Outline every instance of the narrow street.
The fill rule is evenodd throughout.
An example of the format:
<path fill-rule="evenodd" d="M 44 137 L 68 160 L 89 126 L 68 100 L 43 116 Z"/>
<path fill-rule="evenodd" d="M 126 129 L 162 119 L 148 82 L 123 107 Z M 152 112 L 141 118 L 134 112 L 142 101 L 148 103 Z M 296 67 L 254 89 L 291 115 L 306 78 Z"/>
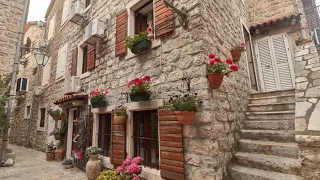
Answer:
<path fill-rule="evenodd" d="M 16 158 L 15 165 L 11 167 L 0 167 L 0 179 L 3 180 L 86 180 L 86 176 L 84 172 L 76 168 L 68 169 L 64 169 L 61 162 L 49 162 L 45 160 L 46 155 L 42 152 L 15 145 L 10 145 L 9 148 L 12 148 L 16 154 Z"/>

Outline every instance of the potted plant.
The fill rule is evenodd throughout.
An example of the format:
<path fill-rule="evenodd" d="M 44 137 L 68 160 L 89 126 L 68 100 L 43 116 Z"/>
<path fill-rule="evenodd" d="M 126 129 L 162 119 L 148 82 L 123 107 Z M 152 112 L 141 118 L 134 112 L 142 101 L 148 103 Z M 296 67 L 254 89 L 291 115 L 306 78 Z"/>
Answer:
<path fill-rule="evenodd" d="M 231 52 L 232 57 L 234 61 L 236 61 L 240 60 L 241 56 L 241 53 L 246 51 L 245 46 L 246 48 L 246 44 L 247 43 L 243 42 L 242 43 L 234 48 Z"/>
<path fill-rule="evenodd" d="M 67 128 L 66 125 L 65 127 L 59 128 L 60 129 L 56 128 L 50 133 L 50 136 L 54 136 L 55 138 L 55 140 L 61 140 L 64 136 L 66 132 Z"/>
<path fill-rule="evenodd" d="M 301 46 L 306 44 L 310 42 L 312 42 L 312 40 L 304 39 L 306 38 L 298 37 L 300 38 L 295 41 L 295 42 L 297 46 Z"/>
<path fill-rule="evenodd" d="M 53 142 L 53 141 L 50 143 L 46 143 L 46 160 L 49 161 L 53 161 L 54 159 L 54 152 L 56 148 L 56 147 Z"/>
<path fill-rule="evenodd" d="M 96 108 L 108 106 L 107 105 L 106 95 L 108 94 L 108 91 L 106 90 L 103 92 L 101 92 L 101 91 L 97 89 L 98 90 L 92 90 L 90 93 L 89 98 L 90 96 L 90 100 L 92 107 L 92 108 Z"/>
<path fill-rule="evenodd" d="M 74 167 L 74 164 L 73 159 L 67 158 L 63 160 L 62 164 L 65 169 L 70 169 Z"/>
<path fill-rule="evenodd" d="M 96 179 L 101 171 L 102 167 L 99 158 L 98 160 L 99 154 L 101 151 L 102 153 L 102 149 L 95 146 L 92 146 L 86 149 L 87 153 L 88 154 L 90 158 L 86 165 L 86 173 L 88 180 L 96 180 Z"/>
<path fill-rule="evenodd" d="M 64 156 L 65 148 L 62 144 L 62 142 L 59 142 L 57 145 L 57 147 L 54 152 L 55 156 L 55 160 L 58 162 L 62 161 Z"/>
<path fill-rule="evenodd" d="M 111 170 L 104 170 L 106 171 L 102 171 L 99 175 L 96 180 L 121 180 L 121 178 L 122 178 L 120 173 L 116 173 L 115 171 Z"/>
<path fill-rule="evenodd" d="M 186 94 L 182 96 L 174 95 L 176 96 L 171 96 L 169 102 L 171 104 L 171 108 L 175 113 L 177 118 L 181 124 L 186 125 L 190 124 L 194 119 L 195 115 L 199 108 L 202 103 L 201 99 L 198 98 L 197 93 L 193 94 Z"/>
<path fill-rule="evenodd" d="M 48 110 L 49 115 L 51 115 L 54 120 L 62 120 L 64 116 L 64 112 L 63 114 L 62 111 L 59 109 L 55 110 L 51 109 Z"/>
<path fill-rule="evenodd" d="M 148 49 L 151 47 L 151 38 L 152 40 L 154 36 L 152 33 L 152 29 L 153 28 L 149 27 L 146 32 L 141 32 L 138 34 L 134 35 L 134 37 L 130 37 L 130 36 L 127 37 L 125 42 L 127 46 L 131 51 L 134 54 L 139 54 L 139 53 Z"/>
<path fill-rule="evenodd" d="M 135 102 L 142 101 L 148 101 L 150 98 L 150 93 L 151 95 L 150 88 L 150 82 L 151 80 L 149 76 L 145 76 L 144 78 L 136 78 L 132 80 L 128 83 L 127 87 L 130 88 L 130 93 L 129 93 L 131 101 Z"/>
<path fill-rule="evenodd" d="M 118 106 L 113 109 L 114 117 L 113 124 L 116 125 L 125 125 L 127 120 L 127 108 L 125 106 L 121 105 Z"/>
<path fill-rule="evenodd" d="M 238 66 L 233 64 L 233 63 L 232 59 L 228 58 L 225 62 L 222 62 L 220 58 L 216 57 L 215 56 L 214 54 L 210 54 L 209 57 L 209 59 L 211 59 L 208 65 L 207 66 L 207 73 L 208 79 L 210 86 L 211 89 L 216 89 L 220 88 L 221 85 L 224 77 L 226 74 L 227 76 L 233 71 L 238 71 Z"/>
<path fill-rule="evenodd" d="M 140 180 L 140 175 L 142 171 L 142 167 L 138 165 L 142 162 L 142 158 L 140 157 L 137 157 L 133 158 L 126 158 L 125 162 L 124 160 L 121 166 L 117 167 L 118 168 L 114 171 L 119 175 L 120 175 L 121 179 L 125 179 Z"/>

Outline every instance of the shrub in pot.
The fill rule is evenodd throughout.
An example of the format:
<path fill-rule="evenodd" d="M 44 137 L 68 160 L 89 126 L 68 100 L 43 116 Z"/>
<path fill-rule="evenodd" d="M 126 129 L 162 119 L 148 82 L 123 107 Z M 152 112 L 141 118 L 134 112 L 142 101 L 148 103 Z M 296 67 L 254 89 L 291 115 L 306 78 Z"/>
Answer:
<path fill-rule="evenodd" d="M 234 61 L 236 61 L 240 60 L 242 52 L 245 52 L 246 51 L 245 46 L 246 48 L 246 44 L 247 43 L 243 42 L 242 43 L 234 48 L 231 52 L 232 57 Z"/>
<path fill-rule="evenodd" d="M 55 160 L 58 162 L 62 161 L 64 157 L 65 149 L 65 148 L 62 144 L 62 142 L 59 142 L 57 146 L 57 147 L 54 152 L 55 156 Z"/>
<path fill-rule="evenodd" d="M 98 90 L 92 90 L 89 94 L 90 101 L 92 106 L 92 108 L 96 108 L 108 106 L 107 105 L 106 95 L 108 94 L 108 91 L 106 90 L 103 92 L 101 92 L 101 91 L 97 89 Z"/>
<path fill-rule="evenodd" d="M 114 117 L 113 124 L 116 125 L 125 125 L 127 120 L 127 108 L 125 106 L 121 105 L 118 106 L 113 109 Z"/>
<path fill-rule="evenodd" d="M 46 143 L 46 160 L 49 161 L 53 161 L 54 159 L 54 152 L 56 148 L 56 147 L 53 142 L 53 141 L 50 143 Z"/>
<path fill-rule="evenodd" d="M 95 146 L 92 146 L 86 149 L 87 153 L 88 154 L 90 158 L 86 165 L 86 173 L 88 180 L 96 180 L 96 179 L 101 171 L 102 169 L 101 162 L 98 157 L 99 157 L 99 155 L 102 151 L 102 149 Z"/>
<path fill-rule="evenodd" d="M 152 33 L 152 29 L 153 28 L 149 27 L 146 32 L 142 32 L 138 34 L 134 35 L 134 37 L 130 37 L 130 36 L 127 37 L 125 42 L 127 46 L 131 51 L 134 54 L 139 54 L 139 53 L 149 49 L 151 46 L 151 41 L 154 37 L 154 35 Z"/>
<path fill-rule="evenodd" d="M 181 95 L 171 96 L 169 102 L 171 104 L 171 108 L 175 113 L 177 117 L 177 118 L 181 124 L 186 125 L 190 124 L 194 119 L 195 117 L 195 115 L 199 108 L 202 103 L 201 99 L 197 96 L 197 93 L 193 94 L 186 94 L 182 96 Z"/>
<path fill-rule="evenodd" d="M 100 173 L 96 180 L 121 180 L 121 178 L 122 178 L 120 173 L 116 173 L 115 171 L 111 170 L 107 170 L 100 172 Z"/>
<path fill-rule="evenodd" d="M 149 76 L 145 76 L 144 78 L 136 78 L 132 80 L 128 83 L 127 87 L 130 88 L 130 93 L 129 93 L 131 101 L 135 102 L 142 101 L 148 101 L 150 98 L 150 93 L 151 95 L 150 88 L 150 82 L 151 80 Z"/>
<path fill-rule="evenodd" d="M 49 109 L 48 112 L 49 116 L 50 114 L 54 120 L 62 120 L 65 115 L 60 109 L 55 110 L 51 109 Z"/>
<path fill-rule="evenodd" d="M 211 59 L 208 65 L 207 66 L 207 73 L 209 84 L 211 89 L 219 89 L 223 81 L 224 76 L 226 75 L 228 76 L 232 71 L 236 71 L 238 70 L 238 66 L 233 64 L 233 63 L 232 59 L 228 58 L 225 62 L 222 62 L 220 58 L 215 56 L 214 54 L 210 54 L 209 57 L 209 59 Z"/>

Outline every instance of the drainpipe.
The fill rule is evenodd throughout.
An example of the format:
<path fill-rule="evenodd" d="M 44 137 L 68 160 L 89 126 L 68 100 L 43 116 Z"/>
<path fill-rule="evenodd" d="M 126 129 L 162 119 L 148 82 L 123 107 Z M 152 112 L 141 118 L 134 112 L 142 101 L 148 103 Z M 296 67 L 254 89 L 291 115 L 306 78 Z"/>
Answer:
<path fill-rule="evenodd" d="M 301 31 L 301 35 L 303 39 L 306 39 L 307 35 L 306 33 L 306 29 L 303 25 L 302 20 L 300 20 L 298 21 Z M 297 13 L 300 14 L 304 14 L 303 10 L 299 7 L 299 5 L 298 0 L 293 0 L 294 5 Z"/>
<path fill-rule="evenodd" d="M 31 0 L 25 0 L 24 2 L 24 6 L 23 15 L 21 19 L 20 25 L 16 47 L 15 59 L 14 60 L 13 69 L 10 86 L 10 96 L 8 101 L 7 112 L 7 117 L 5 120 L 4 124 L 3 141 L 1 157 L 0 157 L 2 166 L 5 162 L 6 156 L 6 152 L 8 140 L 8 135 L 9 127 L 12 111 L 13 98 L 16 94 L 15 89 L 15 84 L 18 71 L 19 63 L 20 52 L 21 44 L 23 36 L 24 29 L 27 18 L 30 1 Z"/>

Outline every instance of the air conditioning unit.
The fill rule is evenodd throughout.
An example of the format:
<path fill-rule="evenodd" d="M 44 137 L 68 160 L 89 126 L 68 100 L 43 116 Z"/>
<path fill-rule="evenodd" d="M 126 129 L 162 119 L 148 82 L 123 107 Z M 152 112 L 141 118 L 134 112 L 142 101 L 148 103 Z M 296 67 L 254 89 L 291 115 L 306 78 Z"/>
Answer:
<path fill-rule="evenodd" d="M 34 95 L 39 96 L 43 93 L 43 87 L 40 86 L 36 86 L 34 90 Z"/>
<path fill-rule="evenodd" d="M 100 20 L 97 18 L 96 17 L 93 21 L 88 24 L 85 28 L 85 34 L 84 41 L 89 44 L 91 44 L 93 45 L 99 41 L 104 38 L 104 22 Z"/>
<path fill-rule="evenodd" d="M 85 5 L 83 1 L 79 0 L 75 0 L 77 1 L 73 2 L 71 8 L 70 21 L 74 23 L 79 25 L 81 20 L 85 17 L 84 16 L 83 14 L 85 9 Z"/>
<path fill-rule="evenodd" d="M 316 45 L 319 45 L 320 43 L 320 28 L 318 28 L 314 30 L 313 34 L 313 38 Z"/>
<path fill-rule="evenodd" d="M 69 80 L 66 80 L 65 91 L 66 94 L 71 93 L 75 93 L 80 91 L 81 87 L 81 81 L 80 77 L 76 76 L 72 76 Z"/>
<path fill-rule="evenodd" d="M 19 78 L 17 81 L 17 85 L 16 90 L 18 93 L 22 93 L 23 94 L 27 92 L 28 92 L 29 79 L 26 77 L 21 77 L 23 78 Z"/>

